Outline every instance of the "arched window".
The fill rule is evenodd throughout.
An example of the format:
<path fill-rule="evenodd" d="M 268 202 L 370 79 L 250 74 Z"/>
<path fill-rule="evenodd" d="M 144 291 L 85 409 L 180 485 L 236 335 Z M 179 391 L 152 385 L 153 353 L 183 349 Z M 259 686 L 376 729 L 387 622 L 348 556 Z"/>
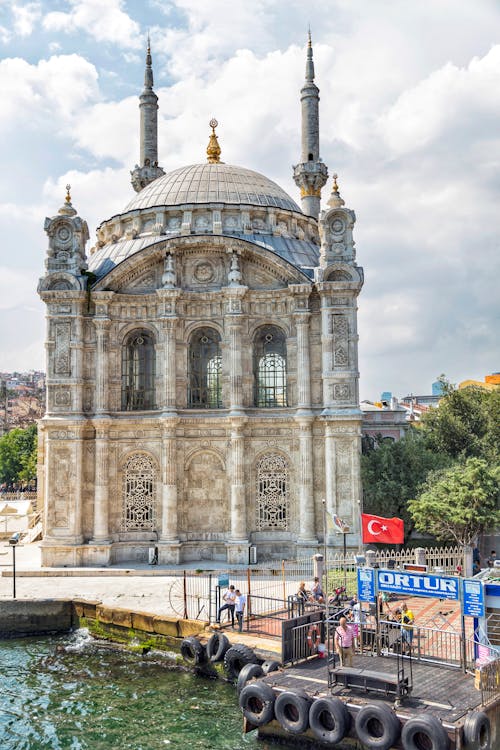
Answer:
<path fill-rule="evenodd" d="M 222 381 L 221 377 L 222 361 L 220 343 L 220 336 L 216 330 L 209 328 L 196 329 L 190 339 L 188 357 L 188 406 L 192 408 L 222 408 Z"/>
<path fill-rule="evenodd" d="M 122 531 L 136 531 L 153 530 L 155 526 L 156 505 L 155 501 L 156 495 L 156 472 L 152 459 L 144 453 L 138 453 L 130 456 L 127 461 L 123 473 L 123 498 Z"/>
<path fill-rule="evenodd" d="M 122 410 L 145 410 L 155 408 L 154 382 L 155 378 L 155 349 L 153 337 L 146 331 L 140 330 L 130 333 L 124 343 L 122 349 Z"/>
<path fill-rule="evenodd" d="M 285 458 L 277 454 L 269 454 L 260 460 L 257 467 L 257 530 L 288 530 L 288 468 Z"/>
<path fill-rule="evenodd" d="M 286 339 L 283 331 L 274 326 L 265 326 L 258 329 L 254 339 L 254 404 L 258 407 L 282 407 L 287 405 L 287 372 L 286 349 Z"/>

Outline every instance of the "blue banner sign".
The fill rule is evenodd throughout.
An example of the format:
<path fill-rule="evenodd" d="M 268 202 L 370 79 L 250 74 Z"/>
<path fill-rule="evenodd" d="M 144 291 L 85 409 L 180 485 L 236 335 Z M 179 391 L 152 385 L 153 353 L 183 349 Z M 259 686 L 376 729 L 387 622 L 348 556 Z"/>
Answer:
<path fill-rule="evenodd" d="M 218 585 L 221 587 L 227 587 L 229 584 L 229 577 L 226 575 L 222 575 L 218 577 Z"/>
<path fill-rule="evenodd" d="M 463 579 L 463 613 L 465 616 L 478 617 L 485 617 L 485 610 L 484 591 L 482 583 L 476 580 L 471 580 Z"/>
<path fill-rule="evenodd" d="M 357 573 L 358 595 L 359 601 L 371 602 L 375 602 L 375 583 L 374 570 L 370 568 L 358 568 Z"/>
<path fill-rule="evenodd" d="M 428 574 L 418 574 L 414 573 L 384 570 L 378 570 L 378 589 L 383 591 L 394 592 L 408 595 L 430 597 L 457 600 L 459 599 L 459 583 L 461 579 L 457 578 L 439 576 Z"/>

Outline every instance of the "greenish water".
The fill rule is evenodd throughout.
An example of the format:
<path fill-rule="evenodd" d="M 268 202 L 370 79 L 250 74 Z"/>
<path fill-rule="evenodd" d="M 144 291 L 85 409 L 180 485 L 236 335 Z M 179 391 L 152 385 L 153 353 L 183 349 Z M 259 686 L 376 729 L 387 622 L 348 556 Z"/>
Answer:
<path fill-rule="evenodd" d="M 170 666 L 164 657 L 153 653 L 142 656 L 99 646 L 81 631 L 65 638 L 0 641 L 0 750 L 194 750 L 199 747 L 208 750 L 264 750 L 266 744 L 258 741 L 255 733 L 242 735 L 242 717 L 238 707 L 235 688 L 219 681 L 202 678 Z"/>

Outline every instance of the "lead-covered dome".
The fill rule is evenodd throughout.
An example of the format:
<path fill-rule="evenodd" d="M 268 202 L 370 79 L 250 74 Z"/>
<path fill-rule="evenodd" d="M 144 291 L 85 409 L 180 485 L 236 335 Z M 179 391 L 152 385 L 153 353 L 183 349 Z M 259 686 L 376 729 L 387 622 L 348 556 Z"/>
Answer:
<path fill-rule="evenodd" d="M 125 208 L 123 213 L 139 209 L 167 206 L 178 206 L 188 204 L 222 203 L 227 204 L 248 204 L 256 206 L 281 208 L 301 213 L 301 210 L 292 198 L 278 185 L 263 175 L 248 169 L 218 162 L 212 163 L 196 164 L 179 168 L 153 181 L 132 199 Z"/>

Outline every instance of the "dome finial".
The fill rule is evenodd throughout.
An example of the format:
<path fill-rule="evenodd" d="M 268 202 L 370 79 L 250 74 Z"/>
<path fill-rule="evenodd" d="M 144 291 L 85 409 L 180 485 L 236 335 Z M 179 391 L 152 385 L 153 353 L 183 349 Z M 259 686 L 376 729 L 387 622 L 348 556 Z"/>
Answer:
<path fill-rule="evenodd" d="M 333 179 L 332 192 L 327 204 L 333 208 L 339 208 L 345 204 L 345 202 L 340 195 L 339 191 L 338 182 L 337 184 L 338 175 L 334 172 Z"/>
<path fill-rule="evenodd" d="M 71 205 L 71 196 L 70 194 L 71 186 L 72 185 L 68 184 L 66 186 L 66 193 L 65 202 L 70 205 Z"/>
<path fill-rule="evenodd" d="M 73 216 L 77 214 L 77 212 L 72 205 L 71 200 L 71 193 L 70 195 L 71 185 L 67 183 L 66 188 L 66 194 L 64 203 L 59 210 L 58 214 L 69 216 Z"/>
<path fill-rule="evenodd" d="M 208 146 L 206 151 L 207 155 L 207 161 L 210 163 L 220 163 L 221 150 L 215 130 L 218 125 L 218 121 L 214 118 L 212 118 L 209 123 L 209 125 L 212 129 L 212 133 L 211 133 Z"/>

